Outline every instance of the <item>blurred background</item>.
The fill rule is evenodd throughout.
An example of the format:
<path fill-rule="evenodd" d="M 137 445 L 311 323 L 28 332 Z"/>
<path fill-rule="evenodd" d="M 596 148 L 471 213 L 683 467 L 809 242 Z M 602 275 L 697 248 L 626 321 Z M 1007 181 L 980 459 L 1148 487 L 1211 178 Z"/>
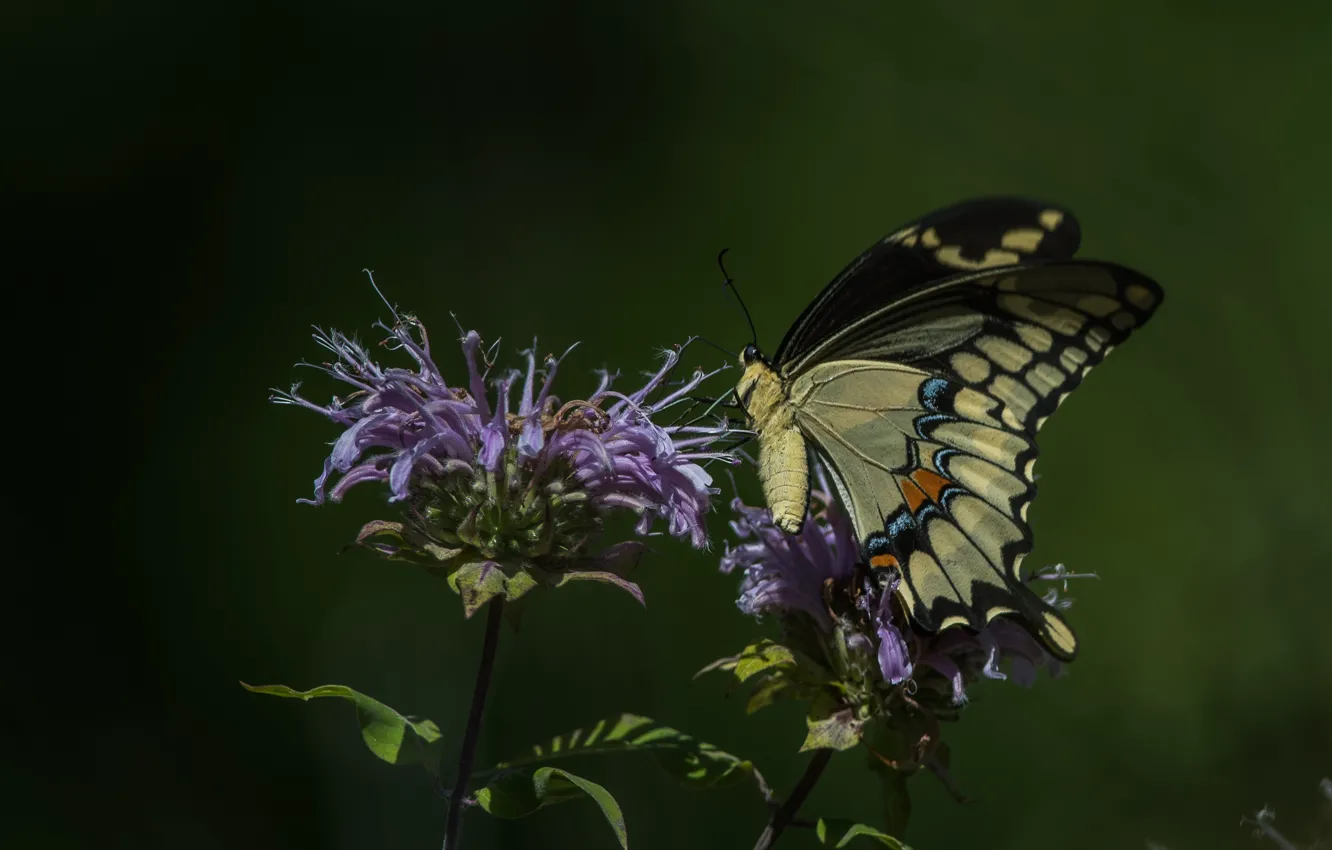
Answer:
<path fill-rule="evenodd" d="M 1072 588 L 1083 651 L 1064 679 L 978 685 L 963 721 L 947 728 L 957 784 L 978 802 L 957 805 L 929 775 L 912 780 L 915 812 L 907 838 L 915 848 L 1249 848 L 1256 842 L 1239 819 L 1267 803 L 1297 840 L 1319 809 L 1318 779 L 1332 772 L 1332 565 L 1328 233 L 1332 231 L 1331 113 L 1318 102 L 1332 76 L 1332 10 L 1311 4 L 957 3 L 514 2 L 505 4 L 132 3 L 77 10 L 66 4 L 11 3 L 0 36 L 7 125 L 4 140 L 13 522 L 18 551 L 7 570 L 9 804 L 7 847 L 129 848 L 438 847 L 445 809 L 418 772 L 377 762 L 361 744 L 349 705 L 278 701 L 242 692 L 236 681 L 351 685 L 456 734 L 464 723 L 481 633 L 442 582 L 342 547 L 364 521 L 393 515 L 372 487 L 336 507 L 301 507 L 335 430 L 315 415 L 266 403 L 267 390 L 302 376 L 313 399 L 336 389 L 291 364 L 320 357 L 308 326 L 335 326 L 373 340 L 385 311 L 360 270 L 368 266 L 391 299 L 426 320 L 446 368 L 458 368 L 451 311 L 512 353 L 536 333 L 545 352 L 585 341 L 560 374 L 561 395 L 577 394 L 603 363 L 631 373 L 654 365 L 656 349 L 698 333 L 739 348 L 749 334 L 713 263 L 722 246 L 769 351 L 816 291 L 867 244 L 917 215 L 975 194 L 1022 193 L 1068 205 L 1083 222 L 1085 256 L 1113 259 L 1154 275 L 1169 295 L 1154 321 L 1102 367 L 1044 431 L 1033 565 L 1060 562 L 1103 578 Z M 690 681 L 695 670 L 764 632 L 734 609 L 735 579 L 717 574 L 717 556 L 663 541 L 636 573 L 649 607 L 599 584 L 550 595 L 502 645 L 478 761 L 488 763 L 622 709 L 648 715 L 755 760 L 782 794 L 802 771 L 800 709 L 782 705 L 748 718 L 721 678 Z M 624 805 L 632 847 L 750 847 L 765 817 L 751 788 L 688 793 L 644 760 L 621 758 L 570 766 L 605 784 Z M 613 848 L 613 837 L 591 803 L 570 803 L 517 823 L 467 818 L 467 848 Z M 876 818 L 876 788 L 859 755 L 836 758 L 804 814 Z M 810 833 L 791 832 L 780 846 L 813 847 Z"/>

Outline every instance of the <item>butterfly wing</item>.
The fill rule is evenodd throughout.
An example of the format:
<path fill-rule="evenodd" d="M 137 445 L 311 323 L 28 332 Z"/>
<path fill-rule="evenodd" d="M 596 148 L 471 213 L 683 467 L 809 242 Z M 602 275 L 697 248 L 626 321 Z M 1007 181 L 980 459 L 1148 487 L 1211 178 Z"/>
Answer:
<path fill-rule="evenodd" d="M 815 298 L 793 325 L 776 352 L 774 363 L 793 363 L 804 358 L 821 341 L 836 333 L 846 322 L 871 313 L 918 286 L 969 271 L 1035 260 L 1062 260 L 1072 258 L 1080 242 L 1080 227 L 1072 214 L 1054 205 L 1026 199 L 1002 197 L 972 200 L 934 212 L 899 229 L 870 247 L 847 267 Z"/>
<path fill-rule="evenodd" d="M 902 569 L 901 593 L 914 620 L 930 631 L 962 623 L 978 629 L 1000 614 L 1018 614 L 1056 656 L 1070 659 L 1077 650 L 1072 630 L 1020 579 L 1020 563 L 1032 546 L 1026 515 L 1035 494 L 1036 431 L 1087 373 L 1151 315 L 1163 296 L 1154 282 L 1120 265 L 1069 261 L 974 272 L 913 290 L 882 308 L 845 326 L 818 345 L 819 359 L 788 380 L 798 424 L 830 471 L 861 541 L 881 540 L 883 555 Z"/>

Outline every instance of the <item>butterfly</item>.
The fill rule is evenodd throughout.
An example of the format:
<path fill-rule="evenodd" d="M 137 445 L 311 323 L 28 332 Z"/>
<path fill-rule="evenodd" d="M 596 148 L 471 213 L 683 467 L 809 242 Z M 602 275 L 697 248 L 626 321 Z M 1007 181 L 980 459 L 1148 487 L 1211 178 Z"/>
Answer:
<path fill-rule="evenodd" d="M 1093 367 L 1148 320 L 1164 298 L 1157 282 L 1115 263 L 1075 259 L 1081 229 L 1070 211 L 1019 197 L 972 200 L 930 214 L 878 241 L 846 267 L 799 316 L 770 360 L 752 343 L 740 355 L 744 369 L 734 394 L 757 438 L 759 478 L 775 523 L 789 534 L 799 532 L 808 508 L 810 453 L 826 468 L 872 568 L 900 571 L 899 594 L 908 617 L 929 633 L 959 625 L 979 629 L 998 616 L 1016 616 L 1058 659 L 1071 660 L 1078 642 L 1066 621 L 1022 581 L 1019 565 L 1033 545 L 1027 515 L 1035 494 L 1036 432 Z"/>

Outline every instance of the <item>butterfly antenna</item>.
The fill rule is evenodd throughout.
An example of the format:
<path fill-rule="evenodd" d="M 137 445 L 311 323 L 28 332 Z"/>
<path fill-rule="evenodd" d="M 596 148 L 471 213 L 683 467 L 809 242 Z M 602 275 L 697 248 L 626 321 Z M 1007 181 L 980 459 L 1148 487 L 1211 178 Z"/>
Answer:
<path fill-rule="evenodd" d="M 700 336 L 696 339 L 716 349 L 729 356 L 734 360 L 739 358 L 738 354 L 704 337 Z"/>
<path fill-rule="evenodd" d="M 751 316 L 733 280 L 726 271 L 723 260 L 725 255 L 729 250 L 729 248 L 723 248 L 716 259 L 725 279 L 723 284 L 731 289 L 740 305 L 749 326 L 753 340 L 754 345 L 757 347 L 758 342 L 756 329 Z"/>

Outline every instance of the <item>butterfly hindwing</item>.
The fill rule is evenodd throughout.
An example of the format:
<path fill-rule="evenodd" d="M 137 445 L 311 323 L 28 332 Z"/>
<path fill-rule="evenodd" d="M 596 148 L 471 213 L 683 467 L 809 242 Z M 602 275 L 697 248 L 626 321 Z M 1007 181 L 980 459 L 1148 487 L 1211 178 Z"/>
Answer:
<path fill-rule="evenodd" d="M 998 417 L 1002 404 L 976 390 L 900 364 L 871 361 L 837 361 L 818 365 L 792 385 L 792 400 L 798 411 L 798 422 L 828 469 L 860 538 L 868 540 L 871 559 L 878 541 L 886 541 L 894 559 L 904 578 L 899 590 L 914 620 L 931 632 L 957 624 L 980 628 L 996 616 L 1016 613 L 1037 630 L 1056 653 L 1071 658 L 1076 640 L 1057 614 L 1026 587 L 1018 572 L 1021 559 L 1030 550 L 1030 531 L 1024 516 L 1036 489 L 1028 471 L 1037 451 L 1030 437 L 1006 427 Z"/>
<path fill-rule="evenodd" d="M 899 229 L 870 247 L 842 271 L 798 318 L 775 353 L 776 362 L 795 363 L 805 358 L 826 338 L 838 332 L 848 321 L 871 313 L 917 287 L 961 273 L 1034 260 L 1059 260 L 1072 258 L 1080 241 L 1080 228 L 1072 214 L 1053 205 L 1021 198 L 992 198 L 969 201 L 937 211 Z"/>

